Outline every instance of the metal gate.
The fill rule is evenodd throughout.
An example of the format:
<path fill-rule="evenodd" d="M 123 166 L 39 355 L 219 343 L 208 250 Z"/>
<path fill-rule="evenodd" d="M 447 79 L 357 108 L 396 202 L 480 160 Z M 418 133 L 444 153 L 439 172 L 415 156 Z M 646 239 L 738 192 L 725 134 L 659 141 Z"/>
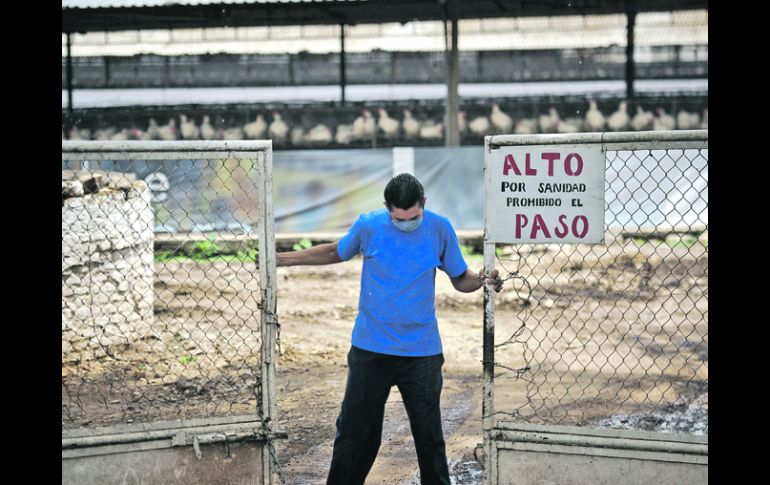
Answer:
<path fill-rule="evenodd" d="M 516 136 L 502 135 L 485 138 L 485 170 L 500 170 L 493 152 L 511 147 L 601 147 L 605 164 L 605 206 L 603 244 L 521 244 L 514 241 L 496 241 L 489 238 L 485 203 L 484 270 L 498 269 L 509 282 L 500 296 L 484 287 L 484 345 L 483 422 L 485 461 L 484 484 L 585 483 L 706 483 L 708 463 L 708 130 L 689 131 Z M 499 249 L 496 243 L 514 243 Z"/>
<path fill-rule="evenodd" d="M 132 478 L 143 483 L 272 483 L 277 463 L 273 441 L 285 434 L 275 430 L 275 351 L 278 337 L 272 195 L 272 141 L 204 142 L 62 142 L 62 467 L 63 483 L 113 483 Z M 169 191 L 171 184 L 187 183 L 183 190 Z M 171 225 L 174 235 L 159 233 Z M 192 171 L 198 175 L 193 178 L 181 176 Z M 184 213 L 182 221 L 170 215 Z"/>

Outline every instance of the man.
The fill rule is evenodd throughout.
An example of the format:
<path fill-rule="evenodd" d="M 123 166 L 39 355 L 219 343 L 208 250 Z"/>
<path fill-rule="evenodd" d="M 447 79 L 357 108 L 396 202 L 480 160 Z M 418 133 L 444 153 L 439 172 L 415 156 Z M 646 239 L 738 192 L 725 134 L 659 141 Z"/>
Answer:
<path fill-rule="evenodd" d="M 466 293 L 478 290 L 484 283 L 483 269 L 477 273 L 470 271 L 462 255 L 456 235 L 448 219 L 425 209 L 424 188 L 414 176 L 404 173 L 390 180 L 384 191 L 385 207 L 360 216 L 341 240 L 301 251 L 277 254 L 277 266 L 330 264 L 348 260 L 359 253 L 364 254 L 358 314 L 352 334 L 352 345 L 348 355 L 348 373 L 345 394 L 336 424 L 337 430 L 327 485 L 363 485 L 380 447 L 385 404 L 392 386 L 398 386 L 408 415 L 417 453 L 422 484 L 450 484 L 439 405 L 443 380 L 441 370 L 444 360 L 434 307 L 436 267 L 447 273 L 455 289 Z M 498 293 L 503 285 L 496 269 L 486 279 Z"/>

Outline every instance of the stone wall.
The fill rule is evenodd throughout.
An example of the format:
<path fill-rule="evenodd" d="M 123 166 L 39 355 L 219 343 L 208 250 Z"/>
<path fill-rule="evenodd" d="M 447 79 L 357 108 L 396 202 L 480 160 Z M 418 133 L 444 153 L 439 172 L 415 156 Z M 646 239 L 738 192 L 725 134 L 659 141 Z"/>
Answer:
<path fill-rule="evenodd" d="M 145 183 L 127 174 L 62 170 L 62 361 L 84 361 L 105 355 L 111 346 L 128 345 L 149 333 L 153 321 L 154 241 L 154 218 L 150 200 L 151 194 Z"/>

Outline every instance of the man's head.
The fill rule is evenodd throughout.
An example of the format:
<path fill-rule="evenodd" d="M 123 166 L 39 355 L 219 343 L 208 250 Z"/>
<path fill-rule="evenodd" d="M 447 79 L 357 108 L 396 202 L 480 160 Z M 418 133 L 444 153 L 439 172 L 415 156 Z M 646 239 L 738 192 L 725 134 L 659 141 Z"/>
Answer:
<path fill-rule="evenodd" d="M 417 221 L 421 220 L 426 199 L 424 196 L 424 190 L 422 184 L 413 176 L 407 173 L 402 173 L 392 178 L 386 186 L 384 193 L 385 201 L 384 203 L 390 213 L 391 218 L 396 224 L 403 223 L 407 221 Z"/>

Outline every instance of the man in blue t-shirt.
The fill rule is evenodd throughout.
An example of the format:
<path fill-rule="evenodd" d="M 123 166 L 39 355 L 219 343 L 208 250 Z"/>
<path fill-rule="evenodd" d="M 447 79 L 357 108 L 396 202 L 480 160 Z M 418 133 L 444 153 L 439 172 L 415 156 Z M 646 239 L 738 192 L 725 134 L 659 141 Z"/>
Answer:
<path fill-rule="evenodd" d="M 337 430 L 327 485 L 362 485 L 379 451 L 385 403 L 392 386 L 398 386 L 408 415 L 417 453 L 422 484 L 450 485 L 439 404 L 443 381 L 441 371 L 444 360 L 435 312 L 435 277 L 437 268 L 447 273 L 455 289 L 466 293 L 478 290 L 487 281 L 498 293 L 503 287 L 497 269 L 485 277 L 482 271 L 472 272 L 464 261 L 455 232 L 448 219 L 425 209 L 424 188 L 414 176 L 404 173 L 390 180 L 384 191 L 385 208 L 360 215 L 344 237 L 335 243 L 323 244 L 301 251 L 277 254 L 277 266 L 330 264 L 347 260 L 360 253 L 363 257 L 363 264 L 358 314 L 352 334 L 352 344 L 348 357 L 348 373 L 345 394 L 336 426 Z"/>

